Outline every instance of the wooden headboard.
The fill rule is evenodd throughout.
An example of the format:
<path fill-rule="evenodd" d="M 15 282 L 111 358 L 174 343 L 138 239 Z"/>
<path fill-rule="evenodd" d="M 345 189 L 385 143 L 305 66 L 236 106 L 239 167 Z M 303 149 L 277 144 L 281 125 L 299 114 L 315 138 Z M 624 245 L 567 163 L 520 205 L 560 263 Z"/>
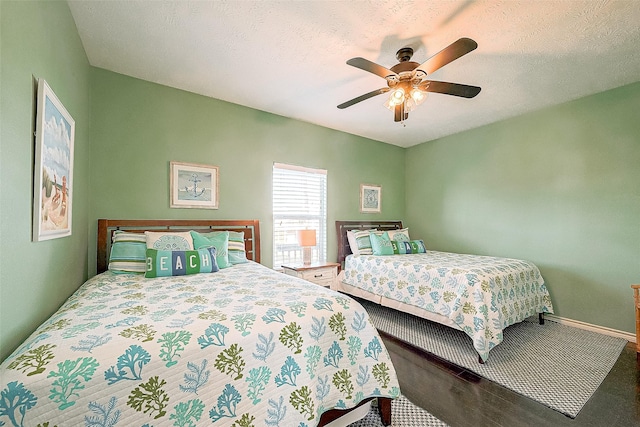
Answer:
<path fill-rule="evenodd" d="M 97 255 L 97 274 L 107 270 L 113 232 L 117 230 L 142 233 L 146 231 L 186 231 L 193 230 L 201 232 L 224 230 L 243 232 L 245 237 L 245 250 L 249 259 L 260 263 L 260 232 L 258 220 L 121 220 L 99 219 L 98 224 Z"/>
<path fill-rule="evenodd" d="M 352 254 L 347 237 L 347 230 L 364 230 L 371 229 L 384 230 L 382 231 L 399 229 L 403 228 L 402 221 L 336 221 L 336 227 L 338 247 L 338 262 L 344 268 L 344 261 L 347 255 Z"/>

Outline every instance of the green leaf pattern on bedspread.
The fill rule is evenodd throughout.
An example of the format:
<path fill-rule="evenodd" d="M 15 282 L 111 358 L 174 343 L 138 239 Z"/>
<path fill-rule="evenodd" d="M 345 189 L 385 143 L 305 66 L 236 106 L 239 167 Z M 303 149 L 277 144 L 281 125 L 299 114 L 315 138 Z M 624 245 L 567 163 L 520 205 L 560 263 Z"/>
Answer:
<path fill-rule="evenodd" d="M 338 293 L 250 262 L 209 274 L 147 279 L 141 275 L 104 273 L 89 280 L 48 320 L 0 366 L 0 425 L 11 426 L 151 426 L 316 426 L 323 412 L 333 408 L 349 409 L 370 396 L 398 397 L 400 392 L 391 361 L 365 311 L 357 302 Z"/>
<path fill-rule="evenodd" d="M 503 340 L 503 329 L 538 313 L 554 313 L 550 297 L 538 268 L 533 264 L 523 260 L 430 251 L 424 254 L 419 254 L 388 256 L 352 255 L 346 258 L 343 282 L 352 286 L 444 316 L 451 320 L 472 338 L 474 347 L 483 360 L 487 360 L 489 351 Z M 364 351 L 373 354 L 374 349 L 367 347 Z"/>

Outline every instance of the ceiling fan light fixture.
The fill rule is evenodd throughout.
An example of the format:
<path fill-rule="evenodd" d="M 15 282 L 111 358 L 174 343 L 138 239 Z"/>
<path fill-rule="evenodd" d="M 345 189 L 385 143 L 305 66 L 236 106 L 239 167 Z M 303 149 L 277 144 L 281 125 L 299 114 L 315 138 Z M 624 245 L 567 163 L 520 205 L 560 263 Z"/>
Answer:
<path fill-rule="evenodd" d="M 403 88 L 399 87 L 392 90 L 389 96 L 383 105 L 389 110 L 393 111 L 397 105 L 403 104 L 405 101 L 405 92 Z"/>
<path fill-rule="evenodd" d="M 410 93 L 410 96 L 413 101 L 416 105 L 420 105 L 421 104 L 426 100 L 427 96 L 427 92 L 421 90 L 417 88 L 413 88 Z"/>

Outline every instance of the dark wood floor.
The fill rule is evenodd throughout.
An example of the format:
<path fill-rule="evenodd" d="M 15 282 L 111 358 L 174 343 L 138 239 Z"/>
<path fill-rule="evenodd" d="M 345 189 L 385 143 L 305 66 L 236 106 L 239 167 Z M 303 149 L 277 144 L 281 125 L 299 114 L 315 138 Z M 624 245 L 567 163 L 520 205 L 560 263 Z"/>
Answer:
<path fill-rule="evenodd" d="M 452 427 L 503 426 L 507 427 L 530 426 L 581 426 L 640 426 L 640 362 L 636 357 L 635 344 L 629 343 L 605 380 L 574 420 L 554 410 L 466 370 L 381 333 L 396 369 L 403 394 L 415 404 L 422 407 Z"/>

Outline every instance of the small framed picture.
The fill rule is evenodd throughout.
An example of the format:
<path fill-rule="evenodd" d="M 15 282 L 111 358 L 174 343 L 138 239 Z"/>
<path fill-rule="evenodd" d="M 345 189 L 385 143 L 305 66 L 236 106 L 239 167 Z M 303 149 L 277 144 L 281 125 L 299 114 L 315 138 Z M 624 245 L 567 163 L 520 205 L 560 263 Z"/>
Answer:
<path fill-rule="evenodd" d="M 218 167 L 214 166 L 198 164 L 176 162 L 172 161 L 170 165 L 170 208 L 191 208 L 218 209 Z"/>
<path fill-rule="evenodd" d="M 360 212 L 365 213 L 381 213 L 381 187 L 376 185 L 360 184 Z"/>
<path fill-rule="evenodd" d="M 38 84 L 36 120 L 36 133 L 34 179 L 33 226 L 32 241 L 39 241 L 63 237 L 71 235 L 72 218 L 74 142 L 75 122 L 71 116 L 44 79 L 39 79 Z"/>

